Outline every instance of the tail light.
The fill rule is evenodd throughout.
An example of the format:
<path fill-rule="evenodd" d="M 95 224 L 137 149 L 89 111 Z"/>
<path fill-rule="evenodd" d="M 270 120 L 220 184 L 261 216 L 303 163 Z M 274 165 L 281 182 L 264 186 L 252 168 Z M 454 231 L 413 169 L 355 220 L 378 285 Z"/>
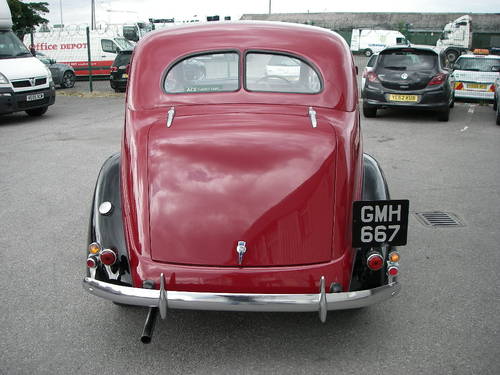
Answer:
<path fill-rule="evenodd" d="M 117 72 L 118 71 L 118 67 L 116 66 L 112 66 L 111 68 L 111 72 Z"/>
<path fill-rule="evenodd" d="M 492 84 L 489 89 L 489 92 L 495 92 L 495 88 L 494 84 Z"/>
<path fill-rule="evenodd" d="M 391 276 L 397 276 L 399 272 L 399 268 L 396 266 L 390 266 L 387 271 L 388 275 Z"/>
<path fill-rule="evenodd" d="M 428 84 L 428 86 L 437 85 L 444 83 L 446 80 L 448 75 L 445 73 L 438 73 L 432 78 Z"/>
<path fill-rule="evenodd" d="M 127 65 L 125 70 L 128 75 L 130 75 L 130 63 L 128 64 Z"/>
<path fill-rule="evenodd" d="M 369 269 L 373 271 L 377 271 L 381 269 L 382 268 L 384 264 L 384 260 L 380 253 L 374 251 L 367 254 L 367 265 Z"/>
<path fill-rule="evenodd" d="M 100 261 L 105 265 L 109 265 L 107 266 L 113 265 L 116 261 L 117 257 L 115 252 L 113 250 L 109 249 L 105 249 L 101 251 L 100 256 Z"/>
<path fill-rule="evenodd" d="M 88 268 L 95 268 L 97 265 L 97 258 L 94 256 L 89 256 L 86 263 Z"/>
<path fill-rule="evenodd" d="M 372 71 L 370 71 L 369 73 L 368 71 L 366 78 L 367 78 L 369 82 L 379 82 L 379 81 L 378 77 L 376 73 Z"/>

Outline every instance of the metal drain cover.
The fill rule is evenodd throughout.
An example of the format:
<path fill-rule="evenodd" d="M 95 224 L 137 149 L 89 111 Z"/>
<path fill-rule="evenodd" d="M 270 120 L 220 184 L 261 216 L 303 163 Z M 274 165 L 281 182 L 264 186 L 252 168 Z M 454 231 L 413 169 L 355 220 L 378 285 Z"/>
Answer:
<path fill-rule="evenodd" d="M 415 214 L 418 220 L 423 224 L 427 226 L 436 227 L 461 227 L 465 226 L 458 216 L 452 213 L 439 211 L 432 211 L 428 212 L 416 212 Z"/>

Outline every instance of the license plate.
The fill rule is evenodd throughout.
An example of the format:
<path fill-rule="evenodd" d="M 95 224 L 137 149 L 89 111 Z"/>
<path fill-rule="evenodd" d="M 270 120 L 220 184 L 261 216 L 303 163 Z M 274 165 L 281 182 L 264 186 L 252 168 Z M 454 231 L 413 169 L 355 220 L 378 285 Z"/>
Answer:
<path fill-rule="evenodd" d="M 389 99 L 390 101 L 405 102 L 418 102 L 418 96 L 416 95 L 409 95 L 393 94 L 389 94 Z"/>
<path fill-rule="evenodd" d="M 35 94 L 31 94 L 26 96 L 26 101 L 32 101 L 39 100 L 44 98 L 44 93 L 39 93 Z"/>
<path fill-rule="evenodd" d="M 384 245 L 406 245 L 407 241 L 409 202 L 408 200 L 387 200 L 383 201 L 358 201 L 353 203 L 353 216 L 352 247 L 370 247 Z"/>
<path fill-rule="evenodd" d="M 122 73 L 122 78 L 128 78 L 129 77 L 128 74 L 124 73 L 123 75 Z"/>
<path fill-rule="evenodd" d="M 486 90 L 487 89 L 487 85 L 485 84 L 472 83 L 468 83 L 467 86 L 467 88 L 474 89 Z"/>

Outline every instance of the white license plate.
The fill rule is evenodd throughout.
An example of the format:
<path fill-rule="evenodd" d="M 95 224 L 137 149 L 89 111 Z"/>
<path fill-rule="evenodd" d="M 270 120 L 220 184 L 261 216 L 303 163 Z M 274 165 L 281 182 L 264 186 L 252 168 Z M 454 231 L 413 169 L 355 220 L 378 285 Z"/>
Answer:
<path fill-rule="evenodd" d="M 36 93 L 38 94 L 34 94 L 28 95 L 26 97 L 26 101 L 32 101 L 39 100 L 44 98 L 44 93 Z"/>

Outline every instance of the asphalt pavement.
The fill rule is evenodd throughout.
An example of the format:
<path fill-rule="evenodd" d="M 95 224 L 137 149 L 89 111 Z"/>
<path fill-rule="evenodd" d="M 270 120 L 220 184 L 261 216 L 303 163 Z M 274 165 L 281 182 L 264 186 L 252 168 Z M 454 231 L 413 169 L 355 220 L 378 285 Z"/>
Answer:
<path fill-rule="evenodd" d="M 401 295 L 386 302 L 360 310 L 329 312 L 325 325 L 312 313 L 233 313 L 170 310 L 167 321 L 158 321 L 151 345 L 144 345 L 139 340 L 146 314 L 143 308 L 121 307 L 86 293 L 81 285 L 85 270 L 87 224 L 93 189 L 101 165 L 108 156 L 119 151 L 124 111 L 123 95 L 108 97 L 79 97 L 76 89 L 58 96 L 56 102 L 42 118 L 31 118 L 22 113 L 0 116 L 0 255 L 2 259 L 0 321 L 0 374 L 247 374 L 270 373 L 305 374 L 498 374 L 500 367 L 500 258 L 499 254 L 500 232 L 500 129 L 490 106 L 457 102 L 448 122 L 438 122 L 433 113 L 380 111 L 376 119 L 362 119 L 364 150 L 378 159 L 385 171 L 393 199 L 410 199 L 409 244 L 401 249 Z M 464 222 L 463 228 L 427 228 L 416 219 L 415 213 L 435 210 L 454 213 Z"/>

